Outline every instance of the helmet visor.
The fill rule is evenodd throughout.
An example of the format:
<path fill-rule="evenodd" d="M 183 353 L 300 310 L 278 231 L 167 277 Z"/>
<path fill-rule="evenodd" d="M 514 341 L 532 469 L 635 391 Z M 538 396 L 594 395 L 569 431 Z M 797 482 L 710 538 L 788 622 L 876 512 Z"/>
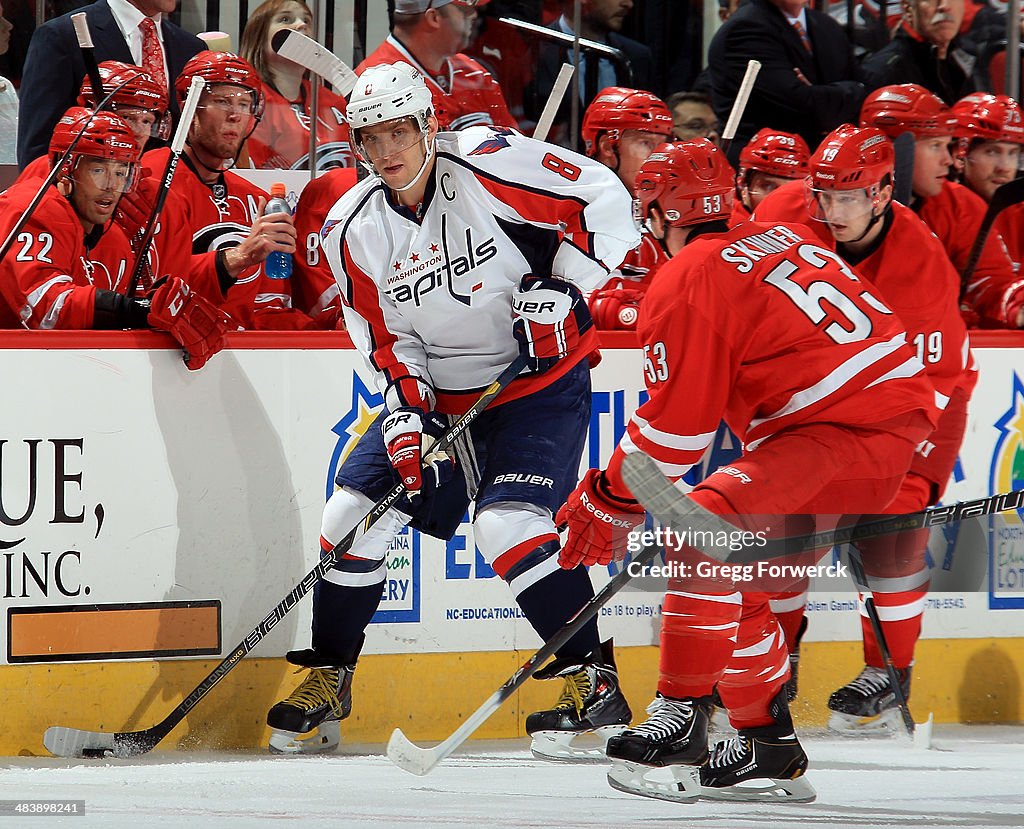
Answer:
<path fill-rule="evenodd" d="M 876 194 L 871 190 L 864 188 L 840 190 L 818 188 L 808 185 L 808 208 L 813 219 L 835 225 L 849 226 L 859 224 L 871 218 L 876 206 Z"/>
<path fill-rule="evenodd" d="M 379 159 L 386 158 L 403 152 L 422 140 L 424 133 L 416 119 L 409 117 L 405 117 L 381 124 L 362 128 L 356 131 L 356 141 L 361 153 L 371 162 L 375 162 Z"/>
<path fill-rule="evenodd" d="M 81 180 L 88 180 L 97 190 L 122 194 L 132 191 L 136 178 L 137 165 L 135 164 L 88 156 L 83 156 L 78 161 L 75 167 L 75 177 Z"/>

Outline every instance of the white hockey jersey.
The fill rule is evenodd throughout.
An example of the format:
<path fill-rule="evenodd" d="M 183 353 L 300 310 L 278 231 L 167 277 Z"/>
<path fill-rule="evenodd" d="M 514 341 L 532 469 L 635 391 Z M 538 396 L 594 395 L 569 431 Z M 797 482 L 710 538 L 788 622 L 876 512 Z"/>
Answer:
<path fill-rule="evenodd" d="M 519 353 L 512 331 L 511 296 L 524 274 L 550 275 L 573 282 L 584 292 L 600 287 L 641 239 L 631 211 L 631 196 L 611 170 L 592 160 L 504 128 L 476 127 L 438 135 L 436 159 L 419 216 L 394 202 L 379 177 L 370 177 L 345 194 L 330 211 L 321 233 L 324 251 L 341 290 L 346 324 L 354 342 L 379 375 L 381 391 L 407 377 L 421 378 L 435 388 L 438 411 L 460 413 Z M 518 379 L 499 399 L 507 402 L 553 382 L 596 348 L 596 336 L 590 331 L 577 352 L 543 375 Z"/>

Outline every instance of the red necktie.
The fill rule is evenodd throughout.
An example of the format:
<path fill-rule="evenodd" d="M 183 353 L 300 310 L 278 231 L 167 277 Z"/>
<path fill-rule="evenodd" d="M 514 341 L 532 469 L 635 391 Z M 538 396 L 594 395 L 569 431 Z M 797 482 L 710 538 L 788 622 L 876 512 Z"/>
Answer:
<path fill-rule="evenodd" d="M 167 81 L 164 69 L 164 64 L 161 46 L 158 38 L 154 21 L 147 16 L 140 22 L 139 27 L 143 35 L 142 48 L 142 68 L 151 75 L 155 82 L 163 89 L 167 89 Z"/>
<path fill-rule="evenodd" d="M 799 19 L 792 21 L 793 27 L 799 35 L 804 47 L 809 53 L 812 52 L 811 42 L 805 29 Z"/>

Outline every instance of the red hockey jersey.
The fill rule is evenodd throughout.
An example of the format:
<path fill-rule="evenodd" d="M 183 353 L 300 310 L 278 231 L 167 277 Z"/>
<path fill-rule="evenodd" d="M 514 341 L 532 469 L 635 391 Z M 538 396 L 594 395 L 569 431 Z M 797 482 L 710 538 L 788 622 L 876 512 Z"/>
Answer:
<path fill-rule="evenodd" d="M 231 171 L 223 173 L 215 184 L 209 185 L 200 180 L 184 155 L 172 182 L 171 191 L 182 197 L 187 206 L 187 227 L 191 235 L 191 263 L 189 280 L 205 286 L 219 281 L 216 270 L 216 254 L 220 249 L 237 246 L 249 232 L 256 217 L 260 198 L 267 198 L 266 192 Z M 291 279 L 272 279 L 265 274 L 261 264 L 245 270 L 228 290 L 221 307 L 240 327 L 247 328 L 292 329 L 309 327 L 311 322 L 308 316 L 292 307 Z M 162 172 L 170 153 L 168 148 L 147 152 L 143 157 L 143 167 Z M 165 221 L 164 225 L 170 227 L 180 241 L 183 237 L 177 226 Z"/>
<path fill-rule="evenodd" d="M 300 100 L 289 102 L 269 84 L 263 83 L 266 105 L 264 115 L 246 145 L 253 167 L 260 169 L 308 169 L 311 125 L 310 107 L 311 95 L 310 83 L 307 79 L 302 83 Z M 323 171 L 337 167 L 352 167 L 356 162 L 352 148 L 346 116 L 346 103 L 344 98 L 325 87 L 318 89 L 317 170 Z"/>
<path fill-rule="evenodd" d="M 659 271 L 644 301 L 638 331 L 643 342 L 645 378 L 650 398 L 636 410 L 609 467 L 613 491 L 622 489 L 617 470 L 623 454 L 640 451 L 650 454 L 668 477 L 678 478 L 701 459 L 723 419 L 750 449 L 782 430 L 803 424 L 822 423 L 870 426 L 918 409 L 936 419 L 935 393 L 897 315 L 834 252 L 819 245 L 804 226 L 746 223 L 726 233 L 701 237 L 688 245 Z"/>
<path fill-rule="evenodd" d="M 442 66 L 434 70 L 422 66 L 405 46 L 393 35 L 392 34 L 357 67 L 357 74 L 372 66 L 403 61 L 412 65 L 422 73 L 432 93 L 435 110 L 442 130 L 460 130 L 470 126 L 487 125 L 518 127 L 507 106 L 500 87 L 493 77 L 476 61 L 460 53 L 450 56 Z"/>
<path fill-rule="evenodd" d="M 989 328 L 1015 327 L 1017 313 L 1024 305 L 1024 287 L 1017 282 L 1010 256 L 997 228 L 993 228 L 987 238 L 970 281 L 962 290 L 961 309 L 974 327 L 976 317 L 978 327 Z M 938 196 L 916 201 L 914 210 L 942 243 L 957 273 L 963 273 L 987 208 L 983 199 L 965 186 L 945 181 Z"/>
<path fill-rule="evenodd" d="M 83 227 L 70 202 L 50 186 L 0 264 L 0 328 L 63 329 L 89 329 L 93 326 L 96 287 L 113 288 L 110 284 L 94 285 L 92 279 L 94 272 L 86 252 Z M 39 180 L 28 179 L 14 184 L 0 196 L 0 238 L 5 238 L 24 213 L 38 189 Z"/>
<path fill-rule="evenodd" d="M 311 180 L 304 188 L 296 207 L 294 218 L 297 235 L 297 247 L 293 268 L 293 303 L 311 316 L 318 328 L 334 328 L 341 320 L 340 290 L 321 247 L 321 232 L 328 213 L 341 196 L 355 185 L 357 180 L 356 168 L 331 170 Z"/>

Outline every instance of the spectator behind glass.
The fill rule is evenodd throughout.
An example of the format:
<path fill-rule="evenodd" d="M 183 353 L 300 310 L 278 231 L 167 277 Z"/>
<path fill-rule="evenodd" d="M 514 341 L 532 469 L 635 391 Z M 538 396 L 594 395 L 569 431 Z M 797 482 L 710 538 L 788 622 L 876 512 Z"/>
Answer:
<path fill-rule="evenodd" d="M 478 63 L 461 52 L 472 35 L 476 14 L 476 0 L 394 0 L 392 33 L 356 68 L 358 74 L 375 65 L 405 62 L 416 68 L 424 77 L 432 95 L 435 114 L 442 130 L 457 130 L 476 125 L 487 124 L 516 127 L 517 123 L 509 111 L 500 87 L 491 74 Z"/>
<path fill-rule="evenodd" d="M 900 27 L 890 43 L 863 62 L 862 67 L 866 83 L 870 89 L 896 84 L 915 83 L 934 93 L 949 106 L 967 94 L 977 89 L 969 70 L 973 63 L 972 58 L 962 49 L 959 34 L 965 11 L 965 0 L 903 0 L 903 19 Z"/>
<path fill-rule="evenodd" d="M 18 125 L 18 97 L 10 80 L 0 76 L 0 164 L 16 164 L 16 145 Z M 13 26 L 3 15 L 3 7 L 0 3 L 0 55 L 6 54 L 9 48 Z"/>
<path fill-rule="evenodd" d="M 584 60 L 578 70 L 581 112 L 594 100 L 599 90 L 614 86 L 631 87 L 654 92 L 653 63 L 652 52 L 647 46 L 620 34 L 625 17 L 633 10 L 634 0 L 582 0 L 580 37 L 604 43 L 622 51 L 632 67 L 633 74 L 632 81 L 619 66 L 606 59 L 588 62 Z M 572 62 L 572 47 L 541 40 L 538 45 L 538 57 L 534 81 L 527 88 L 525 98 L 526 117 L 535 121 L 545 105 L 562 64 Z M 573 35 L 574 0 L 562 0 L 562 15 L 547 27 L 565 34 Z M 571 137 L 567 133 L 571 109 L 566 96 L 556 118 L 553 136 L 563 143 L 569 143 Z M 596 78 L 589 77 L 589 66 L 597 64 Z"/>
<path fill-rule="evenodd" d="M 73 105 L 86 70 L 71 20 L 68 14 L 49 21 L 34 32 L 26 58 L 20 91 L 18 162 L 22 168 L 33 159 L 46 154 L 53 128 L 66 109 Z M 177 7 L 177 0 L 100 0 L 79 10 L 85 13 L 94 44 L 96 61 L 115 60 L 148 68 L 143 55 L 143 34 L 140 28 L 146 17 L 154 21 L 162 48 L 162 61 L 168 92 L 188 59 L 206 47 L 201 40 L 172 23 L 165 17 Z M 177 103 L 171 95 L 171 115 L 176 119 L 179 111 Z"/>
<path fill-rule="evenodd" d="M 270 45 L 276 32 L 288 29 L 309 36 L 313 13 L 305 3 L 298 0 L 267 0 L 252 13 L 241 36 L 240 55 L 254 67 L 262 81 L 266 107 L 263 117 L 247 144 L 248 153 L 253 166 L 260 169 L 308 169 L 311 125 L 311 83 L 308 72 L 296 64 L 279 56 Z M 336 167 L 352 167 L 355 162 L 345 118 L 345 99 L 322 85 L 318 92 L 317 169 L 322 171 Z"/>
<path fill-rule="evenodd" d="M 800 135 L 809 146 L 816 146 L 824 134 L 845 121 L 856 120 L 865 92 L 849 41 L 841 27 L 827 15 L 805 7 L 805 0 L 748 0 L 739 6 L 713 37 L 708 54 L 713 106 L 720 120 L 727 118 L 750 59 L 760 60 L 762 67 L 729 152 L 730 161 L 735 164 L 740 150 L 759 129 L 766 127 Z M 804 31 L 803 37 L 796 27 L 797 22 Z"/>
<path fill-rule="evenodd" d="M 712 107 L 710 98 L 702 92 L 677 92 L 670 96 L 666 102 L 672 114 L 674 140 L 683 141 L 703 137 L 718 145 L 720 141 L 721 125 Z"/>

